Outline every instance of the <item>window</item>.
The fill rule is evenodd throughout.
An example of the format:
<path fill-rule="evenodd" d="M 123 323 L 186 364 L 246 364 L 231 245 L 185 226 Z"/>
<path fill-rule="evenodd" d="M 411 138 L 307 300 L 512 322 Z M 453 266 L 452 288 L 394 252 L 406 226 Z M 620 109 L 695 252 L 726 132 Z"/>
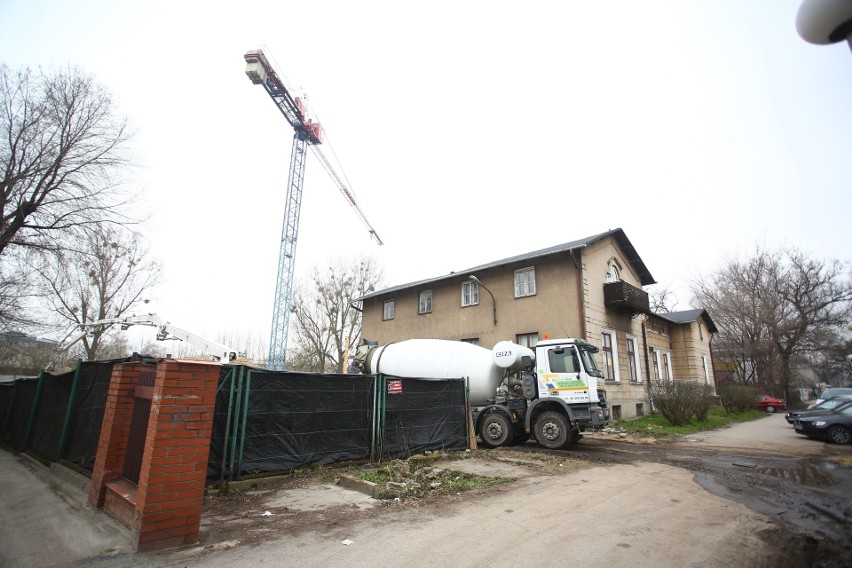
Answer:
<path fill-rule="evenodd" d="M 604 367 L 603 371 L 605 380 L 612 381 L 620 381 L 619 375 L 617 349 L 615 341 L 615 330 L 602 330 L 602 352 L 604 360 Z"/>
<path fill-rule="evenodd" d="M 535 280 L 535 274 L 534 267 L 527 268 L 515 271 L 514 275 L 515 281 L 515 297 L 521 297 L 535 295 L 536 291 Z"/>
<path fill-rule="evenodd" d="M 611 264 L 608 271 L 606 279 L 607 283 L 617 282 L 620 280 L 620 276 L 618 267 L 614 264 Z"/>
<path fill-rule="evenodd" d="M 467 343 L 474 345 L 479 345 L 479 339 L 477 338 L 465 338 L 460 340 L 462 341 L 460 342 Z"/>
<path fill-rule="evenodd" d="M 707 361 L 707 359 L 706 355 L 702 355 L 702 361 L 704 377 L 704 383 L 708 385 L 710 384 L 709 377 Z"/>
<path fill-rule="evenodd" d="M 536 331 L 536 333 L 518 334 L 516 337 L 516 344 L 533 349 L 539 341 L 538 334 Z"/>
<path fill-rule="evenodd" d="M 660 354 L 659 350 L 652 348 L 653 352 L 654 376 L 658 383 L 662 380 L 660 369 Z"/>
<path fill-rule="evenodd" d="M 432 312 L 432 290 L 420 292 L 419 305 L 419 309 L 418 313 L 423 314 Z"/>
<path fill-rule="evenodd" d="M 613 405 L 612 410 L 612 419 L 615 420 L 621 420 L 622 418 L 622 413 L 621 411 L 622 409 L 621 405 Z"/>
<path fill-rule="evenodd" d="M 555 373 L 575 373 L 579 372 L 579 362 L 576 351 L 573 348 L 561 349 L 562 353 L 557 353 L 557 349 L 552 349 L 548 350 L 548 356 L 550 372 Z"/>
<path fill-rule="evenodd" d="M 462 282 L 461 297 L 461 303 L 462 307 L 477 305 L 479 302 L 479 286 L 477 282 L 469 281 Z"/>
<path fill-rule="evenodd" d="M 636 406 L 636 417 L 641 417 L 645 415 L 644 408 L 644 404 L 642 403 L 637 403 Z"/>
<path fill-rule="evenodd" d="M 673 381 L 671 366 L 671 358 L 670 353 L 666 352 L 662 352 L 662 364 L 661 368 L 662 376 L 663 380 Z"/>
<path fill-rule="evenodd" d="M 391 320 L 394 318 L 395 308 L 394 299 L 384 301 L 383 320 Z"/>
<path fill-rule="evenodd" d="M 638 353 L 636 348 L 637 342 L 635 337 L 628 335 L 626 340 L 629 378 L 630 382 L 637 383 L 642 382 L 639 364 Z"/>

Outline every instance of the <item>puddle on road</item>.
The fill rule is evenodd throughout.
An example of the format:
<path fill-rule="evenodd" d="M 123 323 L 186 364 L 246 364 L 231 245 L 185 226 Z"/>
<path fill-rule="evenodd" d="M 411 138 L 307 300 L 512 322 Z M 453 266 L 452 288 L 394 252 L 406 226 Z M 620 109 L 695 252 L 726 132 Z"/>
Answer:
<path fill-rule="evenodd" d="M 831 472 L 838 468 L 838 464 L 820 459 L 797 460 L 793 464 L 782 466 L 775 466 L 759 465 L 753 469 L 754 472 L 768 475 L 803 485 L 817 487 L 831 485 L 836 482 Z"/>

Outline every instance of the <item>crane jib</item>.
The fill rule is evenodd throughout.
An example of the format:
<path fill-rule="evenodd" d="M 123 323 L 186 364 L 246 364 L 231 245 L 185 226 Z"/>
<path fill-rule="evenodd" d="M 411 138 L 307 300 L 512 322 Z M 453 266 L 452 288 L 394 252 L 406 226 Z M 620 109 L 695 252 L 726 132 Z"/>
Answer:
<path fill-rule="evenodd" d="M 338 173 L 318 147 L 323 141 L 323 129 L 318 120 L 311 119 L 304 99 L 296 96 L 288 89 L 263 52 L 256 49 L 245 54 L 246 67 L 245 72 L 253 84 L 261 84 L 295 131 L 292 149 L 288 184 L 287 209 L 282 234 L 279 256 L 279 272 L 277 276 L 268 361 L 269 369 L 284 370 L 285 354 L 287 345 L 294 264 L 294 257 L 299 220 L 299 212 L 304 178 L 305 146 L 309 145 L 350 205 L 380 246 L 383 242 L 360 208 L 354 195 L 344 182 L 345 177 Z"/>

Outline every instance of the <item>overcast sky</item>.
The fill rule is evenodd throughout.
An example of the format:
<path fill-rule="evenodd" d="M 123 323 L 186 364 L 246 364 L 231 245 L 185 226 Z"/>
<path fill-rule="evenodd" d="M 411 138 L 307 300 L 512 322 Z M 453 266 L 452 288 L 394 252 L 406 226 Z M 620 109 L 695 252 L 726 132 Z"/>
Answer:
<path fill-rule="evenodd" d="M 297 278 L 330 258 L 372 254 L 384 269 L 387 286 L 427 278 L 621 227 L 658 283 L 677 292 L 678 309 L 689 309 L 688 283 L 719 266 L 727 256 L 753 251 L 756 245 L 794 245 L 817 257 L 849 259 L 852 170 L 852 57 L 846 45 L 814 46 L 798 38 L 794 18 L 801 0 L 700 0 L 577 2 L 434 1 L 427 3 L 360 1 L 247 2 L 59 0 L 1 0 L 0 5 L 0 55 L 9 67 L 78 65 L 107 87 L 137 133 L 132 144 L 140 167 L 134 180 L 154 214 L 145 231 L 164 268 L 165 284 L 151 294 L 150 308 L 181 327 L 214 337 L 224 331 L 268 337 L 293 131 L 265 92 L 245 77 L 243 53 L 260 47 L 275 59 L 279 73 L 306 93 L 353 190 L 385 245 L 377 247 L 312 153 L 307 164 L 297 256 Z"/>

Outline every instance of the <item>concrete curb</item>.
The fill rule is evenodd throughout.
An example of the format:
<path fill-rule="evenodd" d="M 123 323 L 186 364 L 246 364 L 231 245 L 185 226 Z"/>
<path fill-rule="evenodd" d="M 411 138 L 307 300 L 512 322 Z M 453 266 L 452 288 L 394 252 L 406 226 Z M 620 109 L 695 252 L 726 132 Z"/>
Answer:
<path fill-rule="evenodd" d="M 369 496 L 374 499 L 379 499 L 380 487 L 375 483 L 346 475 L 342 475 L 339 480 L 339 485 L 345 488 L 354 490 Z"/>

